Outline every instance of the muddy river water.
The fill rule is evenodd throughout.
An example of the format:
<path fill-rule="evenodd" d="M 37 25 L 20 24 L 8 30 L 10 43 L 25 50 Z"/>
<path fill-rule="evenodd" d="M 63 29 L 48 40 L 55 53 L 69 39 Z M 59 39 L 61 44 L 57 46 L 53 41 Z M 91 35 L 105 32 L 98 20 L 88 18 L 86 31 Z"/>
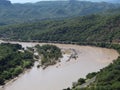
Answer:
<path fill-rule="evenodd" d="M 105 67 L 111 63 L 112 63 L 112 61 L 116 59 L 119 55 L 116 50 L 103 48 L 87 46 L 82 46 L 66 44 L 53 44 L 65 50 L 69 50 L 74 49 L 77 54 L 77 58 L 76 60 L 72 58 L 68 63 L 67 61 L 69 58 L 69 53 L 64 54 L 62 60 L 61 58 L 61 62 L 55 65 L 51 66 L 50 66 L 44 70 L 42 68 L 38 68 L 36 67 L 38 63 L 36 62 L 33 68 L 27 71 L 23 74 L 18 77 L 14 82 L 9 82 L 6 86 L 5 84 L 4 88 L 0 88 L 0 90 L 61 90 L 65 88 L 70 87 L 72 86 L 72 82 L 74 82 L 78 80 L 80 78 L 84 78 L 88 73 L 93 72 L 99 71 L 101 69 Z M 37 44 L 44 44 L 46 43 L 41 43 L 15 42 L 9 42 L 12 43 L 18 43 L 22 45 L 24 47 L 31 47 L 36 45 Z M 0 41 L 1 42 L 6 42 L 4 41 Z"/>

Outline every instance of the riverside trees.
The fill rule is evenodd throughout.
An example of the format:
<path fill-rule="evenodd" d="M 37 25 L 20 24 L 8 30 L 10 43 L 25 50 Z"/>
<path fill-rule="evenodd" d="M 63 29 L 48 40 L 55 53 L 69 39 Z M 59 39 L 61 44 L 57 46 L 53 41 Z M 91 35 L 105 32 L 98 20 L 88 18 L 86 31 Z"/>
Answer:
<path fill-rule="evenodd" d="M 17 76 L 21 73 L 22 73 L 25 68 L 30 68 L 33 64 L 34 60 L 33 62 L 33 54 L 25 50 L 23 51 L 25 52 L 22 52 L 18 51 L 22 49 L 22 46 L 18 44 L 12 44 L 6 43 L 8 44 L 0 44 L 0 85 L 2 85 L 6 82 L 5 81 L 13 78 Z"/>
<path fill-rule="evenodd" d="M 62 53 L 60 49 L 61 48 L 56 47 L 58 46 L 52 45 L 45 45 L 41 46 L 37 45 L 36 47 L 38 52 L 41 57 L 41 64 L 46 67 L 46 66 L 56 64 L 54 63 L 58 62 L 60 57 L 62 57 Z"/>

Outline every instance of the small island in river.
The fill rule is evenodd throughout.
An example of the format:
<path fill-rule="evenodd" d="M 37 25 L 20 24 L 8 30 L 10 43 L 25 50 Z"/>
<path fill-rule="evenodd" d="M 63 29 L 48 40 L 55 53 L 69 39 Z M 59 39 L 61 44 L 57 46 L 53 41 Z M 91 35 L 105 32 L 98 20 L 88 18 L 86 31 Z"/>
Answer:
<path fill-rule="evenodd" d="M 60 62 L 60 57 L 61 59 L 62 55 L 61 49 L 54 45 L 50 45 L 46 44 L 47 45 L 41 45 L 43 46 L 37 45 L 35 46 L 36 50 L 38 53 L 40 60 L 41 65 L 43 68 L 44 70 L 47 66 L 57 64 L 55 63 Z"/>

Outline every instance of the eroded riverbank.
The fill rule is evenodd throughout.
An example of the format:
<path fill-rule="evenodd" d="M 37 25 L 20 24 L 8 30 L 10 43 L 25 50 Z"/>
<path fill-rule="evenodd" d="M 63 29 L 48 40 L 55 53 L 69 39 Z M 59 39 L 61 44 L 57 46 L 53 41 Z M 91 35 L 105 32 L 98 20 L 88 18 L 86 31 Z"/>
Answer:
<path fill-rule="evenodd" d="M 77 54 L 77 56 L 76 61 L 73 57 L 69 62 L 65 62 L 69 59 L 70 55 L 69 52 L 64 55 L 60 63 L 57 64 L 53 66 L 50 66 L 44 70 L 41 68 L 38 69 L 36 66 L 37 64 L 36 62 L 35 65 L 29 72 L 27 72 L 21 76 L 15 81 L 7 85 L 2 89 L 0 89 L 1 90 L 61 90 L 64 88 L 70 87 L 72 86 L 72 82 L 76 81 L 81 77 L 85 77 L 88 73 L 98 71 L 103 68 L 109 64 L 119 56 L 119 55 L 116 50 L 110 49 L 102 48 L 87 46 L 82 46 L 66 44 L 54 44 L 63 49 L 71 50 L 75 50 Z M 37 45 L 35 44 L 39 44 L 41 45 L 46 43 L 39 43 L 15 42 L 8 42 L 11 43 L 18 43 L 22 45 L 24 47 L 31 47 Z"/>

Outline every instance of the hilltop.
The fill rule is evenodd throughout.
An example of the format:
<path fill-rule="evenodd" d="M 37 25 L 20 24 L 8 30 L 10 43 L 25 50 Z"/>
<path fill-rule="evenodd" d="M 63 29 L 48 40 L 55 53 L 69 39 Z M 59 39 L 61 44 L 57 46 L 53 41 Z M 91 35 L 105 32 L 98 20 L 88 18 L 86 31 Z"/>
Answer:
<path fill-rule="evenodd" d="M 9 6 L 13 4 L 10 2 L 11 1 L 6 0 L 0 0 L 0 6 Z"/>
<path fill-rule="evenodd" d="M 17 3 L 15 4 L 11 4 L 10 1 L 4 0 L 0 0 L 2 1 L 2 5 L 5 5 L 5 7 L 0 7 L 0 25 L 14 24 L 16 23 L 31 22 L 40 21 L 51 19 L 61 19 L 70 17 L 83 16 L 98 13 L 111 9 L 114 9 L 120 7 L 120 5 L 119 4 L 115 4 L 102 2 L 98 3 L 94 2 L 82 1 L 64 1 L 43 1 L 35 3 L 29 3 L 21 4 Z"/>

